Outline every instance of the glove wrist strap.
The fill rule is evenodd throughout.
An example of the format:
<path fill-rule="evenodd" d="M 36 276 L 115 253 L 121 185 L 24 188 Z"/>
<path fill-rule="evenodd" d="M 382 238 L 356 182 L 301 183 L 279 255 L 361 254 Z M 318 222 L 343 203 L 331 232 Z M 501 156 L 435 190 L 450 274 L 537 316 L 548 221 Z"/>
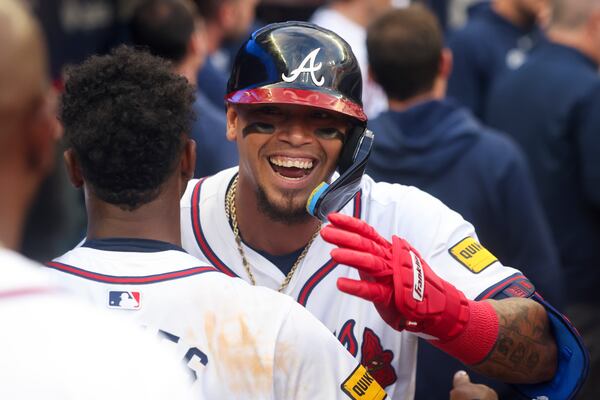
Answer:
<path fill-rule="evenodd" d="M 469 315 L 468 320 L 463 329 L 457 336 L 447 341 L 437 340 L 432 340 L 429 342 L 443 351 L 468 365 L 473 365 L 483 361 L 493 348 L 496 342 L 498 336 L 499 324 L 497 315 L 492 305 L 488 302 L 483 301 L 479 302 L 468 300 L 468 307 Z"/>

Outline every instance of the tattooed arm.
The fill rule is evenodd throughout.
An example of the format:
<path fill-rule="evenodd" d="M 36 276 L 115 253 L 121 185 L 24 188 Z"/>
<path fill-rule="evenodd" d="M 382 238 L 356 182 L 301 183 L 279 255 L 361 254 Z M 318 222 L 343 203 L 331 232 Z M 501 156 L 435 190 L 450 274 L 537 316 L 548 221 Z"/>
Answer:
<path fill-rule="evenodd" d="M 494 308 L 498 316 L 499 322 L 499 331 L 497 340 L 493 348 L 484 361 L 472 367 L 476 372 L 510 383 L 536 383 L 549 380 L 554 376 L 557 365 L 557 350 L 555 341 L 550 330 L 550 326 L 546 312 L 542 305 L 530 299 L 520 298 L 509 298 L 501 300 L 488 300 Z"/>

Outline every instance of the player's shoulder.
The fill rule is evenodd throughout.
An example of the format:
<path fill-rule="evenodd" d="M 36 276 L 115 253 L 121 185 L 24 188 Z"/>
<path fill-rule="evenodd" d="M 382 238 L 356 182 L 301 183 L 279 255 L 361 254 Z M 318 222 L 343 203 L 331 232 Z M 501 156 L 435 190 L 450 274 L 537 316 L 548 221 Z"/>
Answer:
<path fill-rule="evenodd" d="M 513 169 L 522 170 L 526 165 L 526 159 L 522 150 L 513 138 L 503 132 L 487 126 L 481 126 L 478 132 L 477 140 L 468 152 L 463 155 L 463 161 L 471 167 L 476 172 L 481 172 L 483 177 L 488 177 L 503 178 L 507 169 Z"/>
<path fill-rule="evenodd" d="M 1 273 L 2 279 L 0 279 L 0 291 L 5 290 L 15 290 L 22 287 L 36 287 L 51 286 L 52 282 L 51 278 L 44 270 L 42 265 L 34 261 L 30 260 L 14 251 L 0 247 L 0 263 L 2 266 Z"/>
<path fill-rule="evenodd" d="M 35 296 L 31 295 L 6 303 L 0 303 L 4 322 L 12 327 L 11 331 L 2 335 L 2 357 L 0 369 L 7 384 L 0 388 L 0 394 L 18 394 L 12 392 L 23 380 L 36 381 L 36 387 L 48 391 L 49 398 L 83 398 L 96 399 L 112 397 L 158 399 L 171 393 L 177 398 L 187 398 L 190 383 L 179 362 L 171 351 L 159 343 L 157 338 L 123 320 L 84 303 L 79 299 L 58 291 L 49 291 Z M 46 367 L 41 374 L 22 360 L 35 359 Z M 31 346 L 31 343 L 52 343 L 52 346 Z M 29 389 L 26 384 L 20 388 L 21 395 Z M 93 386 L 97 392 L 88 392 Z"/>
<path fill-rule="evenodd" d="M 0 262 L 8 268 L 8 267 L 17 269 L 22 267 L 25 274 L 29 271 L 31 271 L 40 266 L 37 262 L 33 261 L 14 251 L 4 248 L 0 247 Z"/>
<path fill-rule="evenodd" d="M 206 201 L 212 197 L 217 196 L 219 189 L 224 185 L 228 185 L 231 179 L 238 171 L 238 167 L 236 166 L 221 171 L 211 176 L 197 179 L 193 179 L 188 182 L 185 192 L 181 199 L 180 204 L 181 208 L 190 208 L 192 200 L 200 202 Z"/>
<path fill-rule="evenodd" d="M 469 223 L 458 213 L 452 210 L 435 197 L 415 187 L 395 183 L 377 182 L 365 175 L 362 182 L 361 217 L 385 237 L 389 238 L 393 235 L 398 235 L 406 239 L 423 253 L 458 237 L 462 238 L 475 235 L 473 226 Z"/>
<path fill-rule="evenodd" d="M 236 277 L 232 277 L 220 272 L 218 272 L 207 277 L 207 281 L 217 288 L 221 297 L 227 300 L 231 303 L 235 302 L 242 308 L 260 310 L 270 312 L 286 313 L 295 302 L 292 298 L 266 287 L 252 285 L 242 279 Z M 261 306 L 266 304 L 267 308 Z"/>
<path fill-rule="evenodd" d="M 395 220 L 400 217 L 409 218 L 414 215 L 420 218 L 433 214 L 446 213 L 456 214 L 435 197 L 416 187 L 404 185 L 399 183 L 390 183 L 381 181 L 377 182 L 373 180 L 370 176 L 364 174 L 361 184 L 361 203 L 366 212 L 367 221 L 370 219 L 376 219 L 382 215 L 391 212 L 395 212 Z"/>

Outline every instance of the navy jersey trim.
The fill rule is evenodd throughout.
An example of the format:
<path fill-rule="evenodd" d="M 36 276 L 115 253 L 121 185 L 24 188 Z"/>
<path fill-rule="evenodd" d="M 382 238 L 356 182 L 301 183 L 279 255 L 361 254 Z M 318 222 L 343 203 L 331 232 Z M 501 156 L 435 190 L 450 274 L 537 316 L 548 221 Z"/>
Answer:
<path fill-rule="evenodd" d="M 197 267 L 160 274 L 144 276 L 118 276 L 102 274 L 89 271 L 66 264 L 53 261 L 45 264 L 46 267 L 86 279 L 109 284 L 125 284 L 130 285 L 155 283 L 167 281 L 191 276 L 207 272 L 216 271 L 213 267 L 207 266 Z"/>
<path fill-rule="evenodd" d="M 479 301 L 497 297 L 502 295 L 502 298 L 507 297 L 524 297 L 524 296 L 503 296 L 502 293 L 503 291 L 513 284 L 519 281 L 525 281 L 529 282 L 523 274 L 519 273 L 516 273 L 498 282 L 481 293 L 474 301 Z M 525 296 L 526 298 L 530 296 Z"/>
<path fill-rule="evenodd" d="M 313 290 L 321 280 L 323 280 L 338 264 L 333 260 L 331 259 L 327 262 L 313 274 L 305 284 L 299 293 L 297 301 L 303 306 L 306 306 L 309 297 Z"/>
<path fill-rule="evenodd" d="M 329 259 L 326 263 L 315 272 L 307 281 L 302 288 L 298 296 L 297 302 L 305 307 L 309 297 L 315 287 L 338 265 L 333 259 Z M 353 217 L 360 218 L 362 213 L 362 189 L 356 195 L 354 199 L 354 204 Z"/>
<path fill-rule="evenodd" d="M 200 208 L 199 203 L 201 186 L 206 178 L 202 178 L 196 185 L 191 196 L 191 216 L 194 235 L 197 243 L 201 251 L 211 264 L 215 266 L 220 271 L 232 277 L 238 277 L 216 254 L 209 246 L 202 229 L 200 217 Z"/>
<path fill-rule="evenodd" d="M 354 206 L 353 217 L 357 218 L 361 218 L 362 212 L 362 189 L 357 192 L 357 193 L 354 198 Z"/>
<path fill-rule="evenodd" d="M 172 250 L 184 252 L 186 251 L 182 248 L 174 244 L 162 241 L 146 239 L 132 238 L 105 238 L 101 239 L 88 239 L 80 246 L 106 251 L 133 252 L 148 253 Z"/>

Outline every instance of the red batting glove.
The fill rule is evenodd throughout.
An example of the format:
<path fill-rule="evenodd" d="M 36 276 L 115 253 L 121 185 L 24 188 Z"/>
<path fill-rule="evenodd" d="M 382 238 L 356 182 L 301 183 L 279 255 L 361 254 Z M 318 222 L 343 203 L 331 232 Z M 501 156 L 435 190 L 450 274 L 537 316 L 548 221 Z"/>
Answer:
<path fill-rule="evenodd" d="M 364 221 L 340 214 L 329 214 L 331 224 L 322 229 L 321 234 L 326 241 L 340 247 L 331 251 L 331 256 L 336 262 L 354 267 L 359 270 L 361 280 L 339 278 L 337 284 L 341 291 L 372 301 L 383 319 L 394 329 L 425 333 L 443 341 L 450 340 L 462 332 L 469 319 L 469 302 L 462 292 L 436 275 L 415 249 L 401 238 L 394 236 L 391 243 L 384 239 L 369 225 Z"/>

